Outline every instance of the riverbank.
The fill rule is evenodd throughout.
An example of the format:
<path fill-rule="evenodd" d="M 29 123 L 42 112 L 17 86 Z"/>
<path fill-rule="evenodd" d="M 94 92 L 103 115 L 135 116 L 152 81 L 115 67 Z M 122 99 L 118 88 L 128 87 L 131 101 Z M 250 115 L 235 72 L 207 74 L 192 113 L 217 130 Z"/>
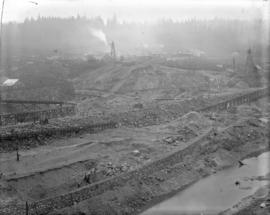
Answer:
<path fill-rule="evenodd" d="M 244 198 L 232 207 L 219 214 L 220 215 L 262 215 L 269 214 L 270 212 L 270 183 L 269 185 L 270 180 L 270 174 L 266 175 L 268 176 L 255 178 L 254 180 L 267 181 L 268 185 L 266 185 L 260 188 L 253 194 L 249 196 Z"/>
<path fill-rule="evenodd" d="M 258 156 L 242 160 L 243 165 L 238 165 L 231 168 L 227 168 L 224 170 L 200 180 L 186 189 L 179 193 L 144 212 L 142 215 L 167 214 L 202 214 L 208 215 L 212 214 L 216 214 L 231 207 L 242 199 L 250 195 L 254 194 L 256 190 L 265 186 L 268 182 L 265 178 L 270 171 L 268 167 L 270 153 L 269 151 L 263 153 Z"/>
<path fill-rule="evenodd" d="M 251 204 L 248 205 L 244 208 L 233 214 L 236 215 L 263 215 L 270 214 L 270 187 L 268 187 L 270 186 L 266 187 L 266 191 L 268 194 L 262 198 L 250 197 L 251 201 Z"/>

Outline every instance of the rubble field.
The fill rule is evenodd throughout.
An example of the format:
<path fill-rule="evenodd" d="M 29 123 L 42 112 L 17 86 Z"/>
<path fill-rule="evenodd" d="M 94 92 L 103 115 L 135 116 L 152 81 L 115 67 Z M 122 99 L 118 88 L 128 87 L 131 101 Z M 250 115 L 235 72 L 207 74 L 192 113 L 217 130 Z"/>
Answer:
<path fill-rule="evenodd" d="M 267 150 L 269 118 L 268 113 L 269 105 L 264 98 L 250 105 L 242 105 L 229 112 L 223 111 L 215 113 L 200 113 L 192 111 L 180 117 L 165 123 L 143 127 L 123 127 L 108 129 L 98 133 L 82 133 L 76 136 L 50 140 L 50 144 L 19 151 L 21 160 L 16 161 L 16 151 L 1 153 L 0 186 L 0 200 L 2 207 L 50 198 L 99 183 L 141 168 L 158 160 L 165 156 L 188 148 L 197 140 L 200 144 L 194 146 L 196 150 L 192 151 L 184 156 L 183 161 L 157 170 L 152 174 L 141 178 L 128 181 L 125 185 L 106 190 L 101 194 L 90 199 L 82 201 L 73 206 L 59 210 L 56 214 L 136 214 L 152 205 L 159 200 L 164 199 L 174 191 L 183 189 L 187 185 L 205 176 L 237 163 L 237 161 L 252 153 Z"/>
<path fill-rule="evenodd" d="M 247 116 L 245 119 L 232 120 L 229 126 L 220 126 L 217 130 L 213 130 L 201 139 L 201 143 L 185 156 L 181 162 L 177 162 L 169 166 L 165 166 L 149 174 L 145 174 L 138 179 L 131 180 L 124 185 L 115 187 L 110 190 L 106 190 L 101 194 L 88 200 L 83 201 L 73 206 L 51 213 L 52 214 L 130 214 L 137 214 L 154 204 L 182 189 L 201 178 L 233 165 L 237 165 L 238 161 L 248 156 L 261 153 L 263 151 L 269 150 L 268 145 L 268 132 L 267 127 L 268 125 L 254 117 Z"/>

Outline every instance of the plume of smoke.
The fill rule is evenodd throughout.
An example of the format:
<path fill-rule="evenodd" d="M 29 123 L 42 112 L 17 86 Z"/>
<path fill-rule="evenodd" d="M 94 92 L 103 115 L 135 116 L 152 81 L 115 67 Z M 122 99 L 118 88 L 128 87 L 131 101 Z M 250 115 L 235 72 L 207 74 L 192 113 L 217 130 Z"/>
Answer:
<path fill-rule="evenodd" d="M 107 38 L 105 34 L 102 30 L 96 29 L 91 28 L 90 30 L 92 35 L 101 41 L 106 45 L 108 45 L 108 43 Z"/>

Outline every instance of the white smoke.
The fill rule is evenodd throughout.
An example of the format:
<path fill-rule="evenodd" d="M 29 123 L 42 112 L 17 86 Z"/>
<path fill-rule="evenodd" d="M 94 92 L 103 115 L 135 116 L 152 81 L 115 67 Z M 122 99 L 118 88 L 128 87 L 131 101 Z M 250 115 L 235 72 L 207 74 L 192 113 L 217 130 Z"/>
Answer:
<path fill-rule="evenodd" d="M 108 45 L 108 43 L 107 38 L 105 34 L 102 30 L 96 29 L 91 28 L 90 30 L 92 35 L 101 41 L 106 45 Z"/>

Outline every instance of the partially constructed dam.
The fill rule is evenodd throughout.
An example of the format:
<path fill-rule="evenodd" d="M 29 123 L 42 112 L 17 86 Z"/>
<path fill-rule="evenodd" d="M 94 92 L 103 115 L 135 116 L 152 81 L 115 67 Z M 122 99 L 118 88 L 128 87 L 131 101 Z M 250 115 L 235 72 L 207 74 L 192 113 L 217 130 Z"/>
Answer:
<path fill-rule="evenodd" d="M 264 1 L 219 2 L 153 1 L 141 1 L 134 3 L 123 1 L 63 1 L 39 0 L 12 4 L 16 0 L 2 0 L 0 6 L 1 13 L 0 38 L 0 215 L 198 215 L 260 215 L 269 214 L 270 204 L 270 170 L 269 129 L 270 123 L 269 50 L 269 16 L 262 15 L 266 10 L 259 10 L 270 2 Z"/>

